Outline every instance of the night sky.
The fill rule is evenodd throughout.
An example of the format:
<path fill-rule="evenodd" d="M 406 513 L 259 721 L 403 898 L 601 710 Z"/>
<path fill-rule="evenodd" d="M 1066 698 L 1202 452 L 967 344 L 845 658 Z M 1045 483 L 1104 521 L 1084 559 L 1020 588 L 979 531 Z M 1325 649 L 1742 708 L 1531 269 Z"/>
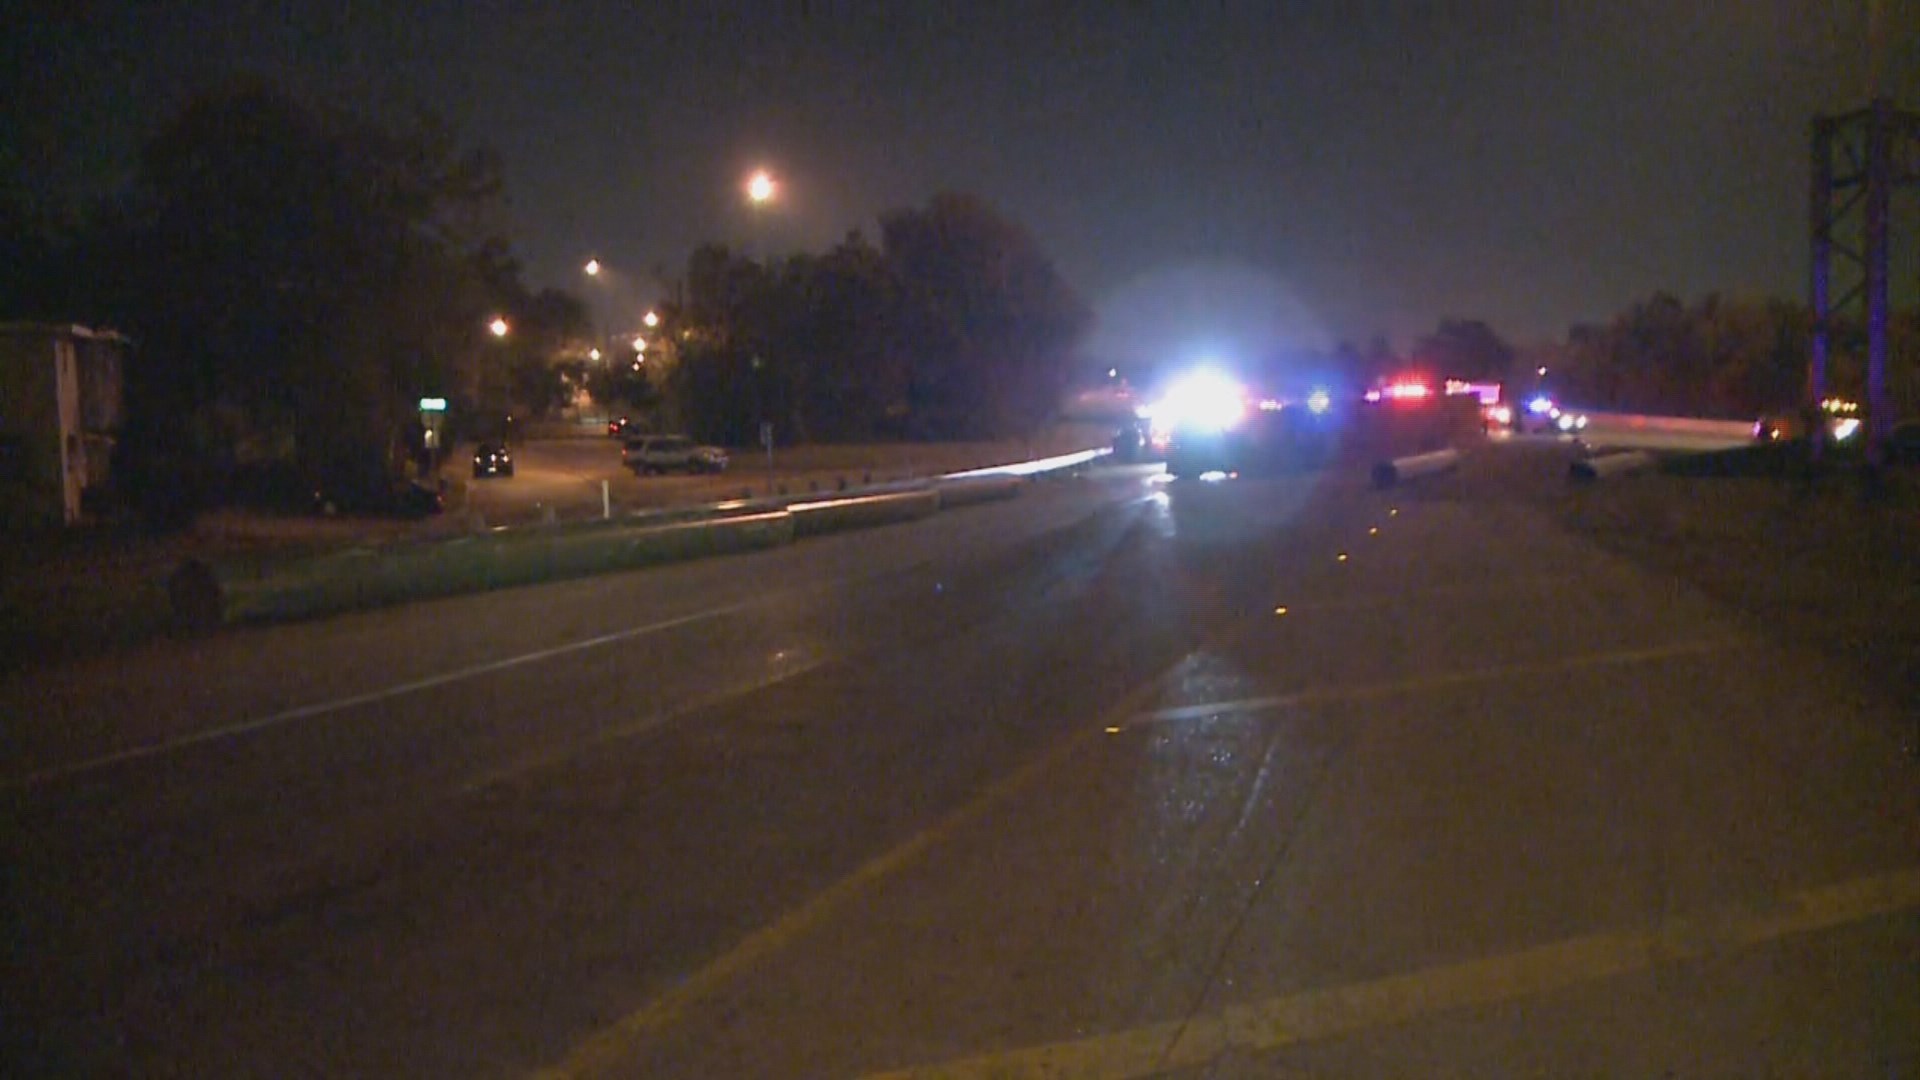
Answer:
<path fill-rule="evenodd" d="M 920 203 L 939 188 L 977 191 L 1028 225 L 1102 317 L 1091 348 L 1104 356 L 1248 350 L 1386 332 L 1403 345 L 1443 315 L 1481 316 L 1519 342 L 1560 335 L 1570 322 L 1603 318 L 1649 290 L 1804 293 L 1809 117 L 1866 99 L 1864 2 L 1274 3 L 488 3 L 202 2 L 44 5 L 11 40 L 8 144 L 35 190 L 86 191 L 127 169 L 136 142 L 196 90 L 242 72 L 268 75 L 303 95 L 390 117 L 427 107 L 504 156 L 516 244 L 535 282 L 591 291 L 577 267 L 593 254 L 616 273 L 593 287 L 603 316 L 652 297 L 651 267 L 680 265 L 693 245 L 712 238 L 768 248 L 822 247 L 889 207 Z M 1900 105 L 1920 106 L 1920 5 L 1888 3 L 1889 85 Z M 783 181 L 781 201 L 756 227 L 740 195 L 745 173 L 763 163 Z"/>

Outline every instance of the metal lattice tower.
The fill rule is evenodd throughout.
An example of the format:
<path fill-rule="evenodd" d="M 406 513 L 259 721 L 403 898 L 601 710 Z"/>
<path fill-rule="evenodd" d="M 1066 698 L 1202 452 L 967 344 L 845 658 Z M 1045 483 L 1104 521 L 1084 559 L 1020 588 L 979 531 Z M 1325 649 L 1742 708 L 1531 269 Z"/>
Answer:
<path fill-rule="evenodd" d="M 1897 110 L 1886 96 L 1875 96 L 1865 108 L 1837 116 L 1818 117 L 1813 121 L 1811 204 L 1812 231 L 1810 299 L 1814 319 L 1809 374 L 1810 403 L 1816 408 L 1826 395 L 1829 358 L 1834 328 L 1849 323 L 1864 326 L 1866 339 L 1867 432 L 1869 461 L 1878 464 L 1885 462 L 1885 449 L 1894 419 L 1888 386 L 1890 200 L 1895 187 L 1920 187 L 1920 114 Z M 1810 432 L 1816 448 L 1819 444 L 1818 432 Z"/>

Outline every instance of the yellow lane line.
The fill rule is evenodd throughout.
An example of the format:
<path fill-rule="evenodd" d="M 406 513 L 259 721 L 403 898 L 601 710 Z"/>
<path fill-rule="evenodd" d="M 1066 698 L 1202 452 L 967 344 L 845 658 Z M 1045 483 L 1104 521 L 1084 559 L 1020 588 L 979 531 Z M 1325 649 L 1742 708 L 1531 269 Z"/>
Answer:
<path fill-rule="evenodd" d="M 691 1005 L 714 994 L 743 972 L 794 943 L 854 899 L 987 814 L 994 806 L 1032 784 L 1123 718 L 1136 712 L 1179 671 L 1184 659 L 1124 695 L 1102 721 L 1072 734 L 982 791 L 969 802 L 849 874 L 777 920 L 748 935 L 725 954 L 574 1047 L 563 1060 L 533 1074 L 543 1080 L 570 1080 L 574 1078 L 624 1074 L 649 1037 L 674 1023 Z M 1197 644 L 1187 653 L 1220 647 L 1264 624 L 1252 619 Z"/>
<path fill-rule="evenodd" d="M 1123 1080 L 1204 1065 L 1229 1052 L 1265 1052 L 1419 1019 L 1436 1013 L 1503 1002 L 1703 958 L 1920 908 L 1920 867 L 1789 893 L 1766 907 L 1736 907 L 1707 917 L 1670 919 L 1646 931 L 1595 934 L 1492 957 L 1230 1007 L 1185 1023 L 1165 1022 L 1089 1038 L 988 1054 L 946 1063 L 871 1074 L 867 1080 L 1062 1080 Z"/>
<path fill-rule="evenodd" d="M 1633 665 L 1738 648 L 1753 644 L 1736 638 L 1699 640 L 1664 646 L 1579 655 L 1532 663 L 1499 666 L 1352 686 L 1311 689 L 1289 694 L 1265 696 L 1180 706 L 1136 714 L 1130 721 L 1135 724 L 1201 719 L 1228 714 L 1254 712 L 1312 704 L 1373 700 L 1517 678 L 1563 673 L 1584 669 Z"/>

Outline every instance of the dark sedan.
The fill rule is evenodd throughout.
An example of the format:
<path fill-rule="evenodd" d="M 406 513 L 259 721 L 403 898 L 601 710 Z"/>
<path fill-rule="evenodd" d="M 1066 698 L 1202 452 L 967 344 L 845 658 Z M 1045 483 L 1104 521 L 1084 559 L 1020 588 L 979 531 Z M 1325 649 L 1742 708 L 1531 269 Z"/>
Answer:
<path fill-rule="evenodd" d="M 504 445 L 495 443 L 480 443 L 476 449 L 473 459 L 473 478 L 478 479 L 494 476 L 511 478 L 514 473 L 514 464 L 510 453 Z"/>

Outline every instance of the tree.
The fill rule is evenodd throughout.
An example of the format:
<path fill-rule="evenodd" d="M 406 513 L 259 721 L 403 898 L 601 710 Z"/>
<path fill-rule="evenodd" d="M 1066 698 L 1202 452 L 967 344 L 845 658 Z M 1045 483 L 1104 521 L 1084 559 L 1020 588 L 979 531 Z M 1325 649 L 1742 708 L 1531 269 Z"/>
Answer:
<path fill-rule="evenodd" d="M 908 402 L 914 428 L 923 435 L 947 438 L 1010 434 L 1028 431 L 1054 408 L 1067 380 L 1069 350 L 1089 323 L 1088 309 L 1059 276 L 1028 232 L 973 196 L 948 193 L 935 196 L 924 209 L 897 210 L 881 218 L 882 248 L 900 289 L 899 331 L 915 345 L 908 366 Z"/>
<path fill-rule="evenodd" d="M 128 376 L 129 415 L 148 419 L 134 440 L 149 442 L 128 460 L 189 460 L 218 474 L 243 461 L 284 457 L 308 475 L 344 489 L 384 486 L 400 459 L 415 397 L 457 385 L 473 386 L 486 344 L 483 323 L 516 271 L 489 226 L 499 187 L 497 162 L 481 151 L 462 151 L 444 130 L 426 122 L 405 131 L 389 131 L 342 112 L 310 108 L 270 86 L 247 85 L 198 99 L 144 147 L 132 189 L 99 215 L 95 272 L 117 277 L 115 322 L 131 331 L 141 351 Z"/>
<path fill-rule="evenodd" d="M 502 369 L 495 379 L 482 379 L 478 405 L 481 412 L 544 416 L 565 405 L 570 396 L 569 372 L 582 381 L 585 377 L 584 362 L 592 345 L 592 321 L 584 303 L 573 295 L 550 288 L 528 295 L 515 276 L 498 284 L 497 291 L 507 297 L 500 307 L 512 330 L 493 353 Z"/>
<path fill-rule="evenodd" d="M 969 196 L 944 195 L 924 209 L 895 211 L 882 217 L 883 244 L 877 248 L 856 232 L 825 253 L 758 263 L 711 244 L 689 257 L 681 299 L 663 313 L 664 362 L 648 364 L 664 394 L 664 411 L 704 438 L 750 444 L 762 422 L 771 422 L 782 439 L 859 439 L 906 433 L 945 438 L 1024 432 L 1055 408 L 1066 381 L 1069 350 L 1088 320 L 1086 311 L 1024 230 Z"/>
<path fill-rule="evenodd" d="M 896 333 L 899 289 L 893 270 L 883 254 L 856 231 L 821 258 L 791 263 L 787 292 L 792 299 L 784 335 L 787 344 L 775 361 L 791 377 L 789 426 L 796 437 L 832 440 L 868 439 L 887 432 L 889 419 L 902 417 L 906 411 L 908 371 Z"/>
<path fill-rule="evenodd" d="M 1745 299 L 1709 294 L 1690 306 L 1672 294 L 1657 291 L 1602 325 L 1589 324 L 1572 327 L 1556 369 L 1556 379 L 1567 394 L 1587 405 L 1640 412 L 1739 417 L 1790 409 L 1802 399 L 1805 387 L 1812 316 L 1804 304 L 1776 298 Z M 1853 343 L 1856 337 L 1843 325 L 1836 328 L 1832 382 L 1835 392 L 1857 396 L 1859 389 Z"/>
<path fill-rule="evenodd" d="M 670 413 L 697 437 L 735 445 L 751 444 L 757 437 L 758 423 L 774 414 L 777 383 L 768 357 L 780 355 L 778 334 L 773 315 L 777 306 L 773 292 L 778 279 L 770 270 L 719 245 L 704 245 L 689 256 L 683 302 L 670 309 L 666 323 L 675 338 L 675 358 L 657 376 Z"/>
<path fill-rule="evenodd" d="M 1473 380 L 1498 381 L 1509 379 L 1513 373 L 1515 351 L 1483 321 L 1471 319 L 1442 319 L 1435 333 L 1421 340 L 1416 349 L 1416 358 L 1432 368 L 1435 375 Z"/>

